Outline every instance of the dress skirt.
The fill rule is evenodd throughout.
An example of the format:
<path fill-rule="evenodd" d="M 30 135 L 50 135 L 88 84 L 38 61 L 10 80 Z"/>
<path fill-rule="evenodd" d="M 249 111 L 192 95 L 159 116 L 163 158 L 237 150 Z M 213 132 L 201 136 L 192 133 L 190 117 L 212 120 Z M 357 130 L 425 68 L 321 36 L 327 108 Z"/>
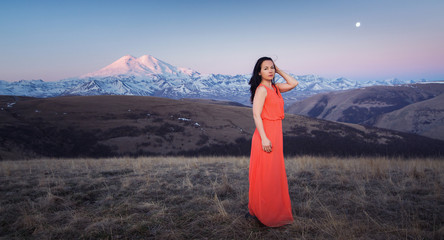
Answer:
<path fill-rule="evenodd" d="M 269 227 L 275 227 L 290 224 L 293 220 L 284 160 L 283 147 L 282 120 L 272 120 L 262 119 L 267 138 L 271 141 L 272 149 L 270 153 L 263 151 L 262 146 L 261 138 L 257 129 L 255 131 L 253 135 L 250 159 L 249 174 L 249 204 L 248 206 L 250 214 L 257 217 L 260 222 Z"/>

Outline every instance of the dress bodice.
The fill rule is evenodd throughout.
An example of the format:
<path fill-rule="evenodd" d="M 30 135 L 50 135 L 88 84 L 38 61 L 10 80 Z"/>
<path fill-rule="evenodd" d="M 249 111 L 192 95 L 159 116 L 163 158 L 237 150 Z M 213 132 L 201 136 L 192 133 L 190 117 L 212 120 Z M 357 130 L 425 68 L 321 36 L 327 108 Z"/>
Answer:
<path fill-rule="evenodd" d="M 273 89 L 271 89 L 266 86 L 262 84 L 258 85 L 260 86 L 264 86 L 267 90 L 267 94 L 262 111 L 261 116 L 262 119 L 271 120 L 279 120 L 284 119 L 284 101 L 281 94 L 279 90 L 276 86 L 272 85 Z"/>

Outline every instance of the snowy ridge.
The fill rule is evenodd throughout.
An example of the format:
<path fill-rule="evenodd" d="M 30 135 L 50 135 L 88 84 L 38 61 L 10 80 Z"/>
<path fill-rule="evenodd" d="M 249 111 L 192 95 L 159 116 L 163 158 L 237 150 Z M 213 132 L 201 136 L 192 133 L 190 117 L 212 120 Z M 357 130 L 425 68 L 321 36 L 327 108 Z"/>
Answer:
<path fill-rule="evenodd" d="M 99 70 L 76 78 L 63 79 L 55 82 L 47 82 L 40 80 L 23 80 L 15 82 L 0 81 L 0 95 L 10 95 L 40 97 L 51 97 L 69 95 L 124 95 L 157 96 L 177 99 L 182 98 L 200 98 L 236 101 L 243 104 L 250 105 L 249 99 L 250 95 L 248 82 L 252 75 L 239 75 L 203 74 L 188 68 L 182 68 L 173 66 L 149 55 L 144 55 L 138 58 L 127 55 Z M 300 81 L 296 91 L 292 91 L 282 94 L 287 105 L 317 93 L 358 88 L 377 85 L 395 85 L 428 82 L 424 79 L 418 81 L 402 81 L 397 78 L 378 81 L 359 82 L 345 78 L 329 79 L 314 75 L 306 75 L 298 76 L 291 74 Z M 283 79 L 277 75 L 276 82 L 283 82 Z"/>
<path fill-rule="evenodd" d="M 432 82 L 426 81 L 424 82 L 419 83 L 422 84 L 444 84 L 444 81 L 436 81 Z"/>

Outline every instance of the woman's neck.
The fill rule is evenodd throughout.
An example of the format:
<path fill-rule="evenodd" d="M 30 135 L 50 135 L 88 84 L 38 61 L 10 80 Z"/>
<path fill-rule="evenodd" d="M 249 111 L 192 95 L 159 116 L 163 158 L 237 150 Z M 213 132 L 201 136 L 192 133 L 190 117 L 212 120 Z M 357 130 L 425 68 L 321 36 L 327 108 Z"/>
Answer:
<path fill-rule="evenodd" d="M 262 84 L 270 88 L 272 88 L 272 82 L 271 81 L 262 79 L 261 84 Z"/>

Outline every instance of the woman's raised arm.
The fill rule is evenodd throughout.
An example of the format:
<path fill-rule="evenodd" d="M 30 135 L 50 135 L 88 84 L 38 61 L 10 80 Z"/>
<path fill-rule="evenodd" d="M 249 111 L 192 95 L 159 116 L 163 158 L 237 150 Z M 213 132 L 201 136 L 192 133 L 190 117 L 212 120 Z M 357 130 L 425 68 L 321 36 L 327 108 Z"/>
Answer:
<path fill-rule="evenodd" d="M 298 84 L 298 82 L 295 78 L 284 72 L 275 65 L 275 67 L 276 73 L 277 73 L 283 77 L 285 79 L 286 83 L 277 83 L 276 85 L 281 93 L 289 91 L 296 87 Z"/>

